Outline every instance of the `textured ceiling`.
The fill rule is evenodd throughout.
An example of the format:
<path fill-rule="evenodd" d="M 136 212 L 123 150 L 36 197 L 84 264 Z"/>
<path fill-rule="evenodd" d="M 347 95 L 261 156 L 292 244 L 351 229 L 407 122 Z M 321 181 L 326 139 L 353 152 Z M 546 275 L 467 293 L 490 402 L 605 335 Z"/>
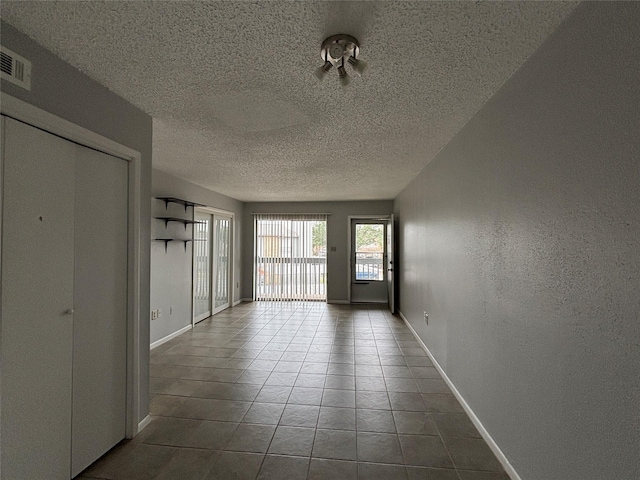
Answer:
<path fill-rule="evenodd" d="M 448 142 L 576 6 L 571 2 L 321 2 L 265 1 L 261 2 L 165 1 L 14 2 L 2 0 L 1 17 L 51 51 L 154 117 L 153 167 L 243 201 L 277 201 L 393 199 Z M 362 59 L 370 64 L 369 70 L 345 89 L 340 87 L 334 70 L 322 83 L 312 73 L 321 64 L 320 45 L 324 38 L 335 33 L 348 33 L 360 39 Z"/>

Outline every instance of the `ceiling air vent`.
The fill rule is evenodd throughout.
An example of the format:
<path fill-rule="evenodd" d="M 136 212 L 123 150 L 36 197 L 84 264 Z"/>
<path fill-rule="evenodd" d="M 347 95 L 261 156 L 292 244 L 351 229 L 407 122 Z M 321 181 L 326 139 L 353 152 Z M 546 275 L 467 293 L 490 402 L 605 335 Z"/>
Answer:
<path fill-rule="evenodd" d="M 31 84 L 31 62 L 20 56 L 8 49 L 0 46 L 0 60 L 1 78 L 17 85 L 27 90 L 30 90 Z"/>

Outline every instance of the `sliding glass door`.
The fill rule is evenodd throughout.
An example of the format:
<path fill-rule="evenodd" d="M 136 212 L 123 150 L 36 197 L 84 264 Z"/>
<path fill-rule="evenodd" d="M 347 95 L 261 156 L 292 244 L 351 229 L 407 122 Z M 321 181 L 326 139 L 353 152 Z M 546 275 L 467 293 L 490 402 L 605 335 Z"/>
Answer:
<path fill-rule="evenodd" d="M 205 209 L 196 210 L 195 217 L 196 222 L 194 229 L 193 291 L 194 295 L 193 314 L 194 323 L 204 319 L 229 307 L 231 303 L 231 290 L 232 222 L 232 216 L 215 213 L 210 213 Z"/>
<path fill-rule="evenodd" d="M 295 300 L 311 300 L 326 301 L 326 287 L 327 283 L 326 266 L 327 237 L 326 233 L 327 215 L 256 215 L 254 229 L 254 246 L 255 250 L 254 273 L 254 299 L 286 301 Z"/>

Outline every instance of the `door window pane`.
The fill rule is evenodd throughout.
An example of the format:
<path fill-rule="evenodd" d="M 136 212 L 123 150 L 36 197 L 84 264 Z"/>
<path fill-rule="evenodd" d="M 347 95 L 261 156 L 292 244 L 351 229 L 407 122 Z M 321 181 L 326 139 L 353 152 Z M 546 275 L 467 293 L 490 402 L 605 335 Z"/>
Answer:
<path fill-rule="evenodd" d="M 384 277 L 383 263 L 384 249 L 384 225 L 373 223 L 363 223 L 355 225 L 355 280 L 364 281 L 383 281 Z"/>

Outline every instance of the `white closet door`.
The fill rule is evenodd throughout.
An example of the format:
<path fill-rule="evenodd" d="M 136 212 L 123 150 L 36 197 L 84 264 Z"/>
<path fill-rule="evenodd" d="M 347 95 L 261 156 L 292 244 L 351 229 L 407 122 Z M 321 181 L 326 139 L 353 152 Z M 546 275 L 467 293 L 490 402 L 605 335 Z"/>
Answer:
<path fill-rule="evenodd" d="M 2 362 L 1 431 L 1 475 L 3 479 L 68 478 L 70 462 L 72 373 L 73 282 L 74 246 L 74 168 L 76 145 L 52 135 L 5 117 L 4 155 L 2 253 L 2 333 L 1 358 Z"/>
<path fill-rule="evenodd" d="M 126 333 L 127 305 L 127 250 L 128 166 L 126 161 L 77 145 L 77 157 L 75 168 L 75 261 L 73 374 L 72 477 L 76 475 L 125 437 L 126 410 Z"/>

